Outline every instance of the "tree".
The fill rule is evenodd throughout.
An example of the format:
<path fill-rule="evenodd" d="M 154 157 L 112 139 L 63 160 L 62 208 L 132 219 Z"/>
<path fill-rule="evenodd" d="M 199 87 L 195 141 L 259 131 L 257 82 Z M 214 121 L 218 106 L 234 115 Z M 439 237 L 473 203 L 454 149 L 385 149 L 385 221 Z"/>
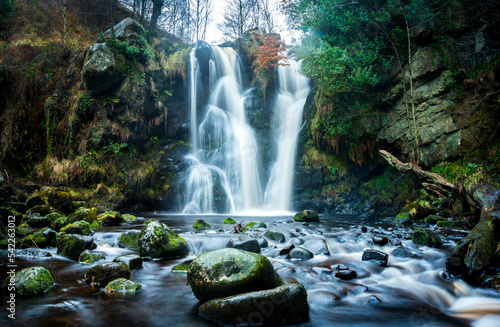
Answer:
<path fill-rule="evenodd" d="M 194 37 L 194 41 L 198 41 L 206 38 L 206 34 L 207 26 L 211 20 L 212 0 L 192 0 L 193 31 Z"/>
<path fill-rule="evenodd" d="M 160 17 L 162 9 L 164 2 L 164 0 L 152 0 L 153 6 L 151 21 L 150 25 L 149 30 L 150 35 L 154 35 L 156 31 L 159 15 Z"/>
<path fill-rule="evenodd" d="M 267 32 L 270 33 L 274 32 L 277 12 L 276 11 L 273 7 L 273 3 L 269 0 L 260 0 L 259 5 L 260 5 L 260 9 L 261 17 Z"/>
<path fill-rule="evenodd" d="M 0 0 L 0 23 L 4 23 L 2 22 L 9 17 L 13 13 L 14 9 L 14 5 L 13 0 Z"/>
<path fill-rule="evenodd" d="M 218 27 L 221 31 L 223 35 L 226 39 L 235 39 L 243 34 L 245 31 L 254 26 L 250 25 L 254 22 L 253 17 L 254 10 L 253 7 L 256 1 L 252 0 L 230 0 L 223 14 L 224 20 L 223 24 L 218 24 Z"/>

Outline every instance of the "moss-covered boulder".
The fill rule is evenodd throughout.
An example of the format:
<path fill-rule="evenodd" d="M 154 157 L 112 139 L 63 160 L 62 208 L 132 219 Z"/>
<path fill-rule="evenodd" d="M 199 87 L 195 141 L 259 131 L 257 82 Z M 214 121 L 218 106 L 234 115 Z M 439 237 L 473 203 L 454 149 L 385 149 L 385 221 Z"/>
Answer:
<path fill-rule="evenodd" d="M 121 213 L 114 211 L 107 211 L 97 216 L 99 225 L 106 226 L 116 226 L 122 224 L 126 222 Z"/>
<path fill-rule="evenodd" d="M 110 282 L 118 278 L 123 278 L 130 279 L 130 270 L 129 266 L 122 262 L 105 262 L 89 268 L 85 276 L 88 281 L 93 283 L 97 287 L 102 287 L 106 285 Z"/>
<path fill-rule="evenodd" d="M 131 232 L 122 233 L 120 236 L 118 243 L 118 246 L 122 248 L 127 248 L 135 250 L 139 249 L 138 248 L 138 241 L 140 236 L 140 232 L 131 231 Z"/>
<path fill-rule="evenodd" d="M 129 214 L 123 214 L 122 216 L 125 221 L 128 222 L 132 222 L 137 220 L 137 217 L 133 215 Z"/>
<path fill-rule="evenodd" d="M 401 209 L 396 218 L 396 223 L 401 226 L 408 227 L 412 226 L 415 221 L 419 221 L 427 217 L 436 213 L 438 209 L 431 204 L 430 202 L 426 201 L 414 201 L 416 202 L 411 202 L 407 204 Z"/>
<path fill-rule="evenodd" d="M 190 265 L 193 261 L 194 260 L 186 260 L 174 266 L 172 269 L 173 272 L 183 272 L 187 273 L 188 270 Z"/>
<path fill-rule="evenodd" d="M 122 255 L 117 257 L 112 261 L 115 262 L 122 262 L 128 265 L 131 270 L 136 269 L 142 268 L 142 259 L 139 255 L 133 254 L 128 254 L 126 255 Z"/>
<path fill-rule="evenodd" d="M 223 224 L 236 224 L 236 221 L 233 219 L 229 217 L 225 219 L 224 218 Z"/>
<path fill-rule="evenodd" d="M 38 205 L 47 205 L 46 201 L 38 194 L 34 193 L 36 194 L 31 195 L 26 201 L 26 205 L 30 208 L 31 208 Z"/>
<path fill-rule="evenodd" d="M 155 220 L 151 220 L 142 228 L 138 241 L 138 246 L 139 254 L 144 257 L 160 258 L 164 257 L 166 258 L 183 257 L 187 255 L 189 251 L 186 241 L 169 228 L 168 226 Z"/>
<path fill-rule="evenodd" d="M 45 217 L 49 219 L 51 224 L 53 225 L 55 221 L 62 217 L 67 217 L 63 214 L 58 212 L 53 212 L 48 215 Z"/>
<path fill-rule="evenodd" d="M 93 249 L 93 238 L 89 236 L 85 236 L 73 234 L 67 234 L 60 237 L 57 241 L 57 253 L 63 256 L 74 260 L 78 260 L 81 253 L 88 249 Z"/>
<path fill-rule="evenodd" d="M 261 222 L 250 222 L 244 226 L 248 228 L 250 229 L 255 228 L 267 228 L 267 225 L 265 223 Z"/>
<path fill-rule="evenodd" d="M 29 235 L 34 233 L 36 230 L 35 228 L 18 226 L 14 228 L 16 236 L 21 238 Z"/>
<path fill-rule="evenodd" d="M 289 253 L 288 252 L 287 259 L 299 259 L 303 260 L 312 259 L 314 256 L 312 252 L 302 247 L 295 247 L 297 248 L 293 248 Z"/>
<path fill-rule="evenodd" d="M 91 235 L 92 234 L 92 230 L 89 223 L 85 221 L 79 221 L 69 224 L 62 228 L 61 229 L 60 231 L 65 233 L 68 234 Z"/>
<path fill-rule="evenodd" d="M 67 225 L 67 217 L 62 216 L 62 217 L 57 218 L 52 224 L 53 229 L 56 231 L 60 231 L 60 229 Z"/>
<path fill-rule="evenodd" d="M 423 220 L 429 224 L 435 224 L 439 221 L 446 221 L 446 218 L 436 215 L 430 215 Z"/>
<path fill-rule="evenodd" d="M 284 243 L 286 239 L 283 233 L 275 231 L 268 231 L 263 235 L 270 240 L 281 243 Z"/>
<path fill-rule="evenodd" d="M 48 227 L 52 224 L 51 223 L 48 217 L 42 216 L 38 214 L 30 214 L 25 217 L 25 220 L 28 226 L 34 228 L 39 228 Z"/>
<path fill-rule="evenodd" d="M 319 217 L 317 212 L 313 210 L 304 210 L 301 212 L 297 213 L 294 217 L 294 221 L 301 222 L 319 222 Z"/>
<path fill-rule="evenodd" d="M 108 283 L 105 288 L 105 292 L 108 293 L 133 293 L 137 291 L 142 287 L 141 284 L 132 281 L 128 279 L 122 278 L 118 278 Z"/>
<path fill-rule="evenodd" d="M 51 289 L 54 284 L 53 279 L 49 271 L 45 268 L 40 266 L 35 266 L 37 267 L 32 267 L 23 269 L 17 272 L 13 278 L 9 276 L 5 280 L 4 284 L 6 287 L 10 285 L 15 285 L 15 289 L 18 294 L 25 295 L 35 295 L 42 294 L 47 292 Z"/>
<path fill-rule="evenodd" d="M 30 247 L 39 247 L 41 248 L 49 246 L 54 246 L 56 241 L 56 232 L 48 227 L 45 227 L 38 230 L 34 233 L 22 239 L 23 246 Z"/>
<path fill-rule="evenodd" d="M 190 265 L 187 276 L 187 280 L 194 294 L 201 302 L 242 293 L 268 289 L 283 285 L 283 282 L 279 275 L 275 273 L 274 269 L 270 261 L 265 257 L 259 254 L 231 248 L 225 248 L 206 252 L 197 257 Z"/>
<path fill-rule="evenodd" d="M 193 227 L 194 229 L 198 229 L 198 230 L 210 228 L 214 227 L 212 225 L 207 223 L 203 220 L 202 219 L 198 219 L 194 222 Z"/>
<path fill-rule="evenodd" d="M 32 214 L 39 214 L 39 215 L 44 217 L 53 212 L 51 208 L 47 205 L 37 205 L 35 206 L 30 208 L 29 211 Z"/>
<path fill-rule="evenodd" d="M 224 298 L 210 300 L 199 307 L 199 315 L 220 325 L 228 326 L 247 325 L 251 326 L 255 325 L 264 326 L 281 326 L 294 325 L 308 321 L 309 317 L 309 306 L 307 300 L 307 293 L 303 286 L 299 284 L 288 284 L 268 290 L 256 291 L 228 297 Z"/>
<path fill-rule="evenodd" d="M 92 225 L 93 221 L 97 221 L 97 209 L 95 208 L 90 208 L 80 207 L 73 213 L 68 216 L 68 223 L 72 223 L 78 221 L 83 220 L 87 222 Z"/>
<path fill-rule="evenodd" d="M 71 198 L 70 194 L 64 191 L 60 190 L 53 192 L 49 195 L 49 202 L 51 206 L 67 215 L 73 212 L 74 212 L 75 209 L 72 198 Z"/>
<path fill-rule="evenodd" d="M 78 261 L 83 264 L 91 264 L 97 261 L 106 259 L 106 257 L 105 253 L 97 251 L 85 250 L 80 255 Z"/>
<path fill-rule="evenodd" d="M 413 235 L 412 239 L 413 243 L 417 244 L 418 245 L 427 246 L 436 248 L 440 247 L 443 243 L 439 235 L 429 230 L 416 230 Z"/>

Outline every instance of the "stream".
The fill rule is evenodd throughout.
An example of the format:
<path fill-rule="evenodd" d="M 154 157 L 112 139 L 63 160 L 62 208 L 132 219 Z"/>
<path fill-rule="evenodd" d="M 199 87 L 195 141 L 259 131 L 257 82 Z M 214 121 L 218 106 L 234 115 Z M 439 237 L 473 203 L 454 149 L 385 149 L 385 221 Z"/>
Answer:
<path fill-rule="evenodd" d="M 359 216 L 320 215 L 320 223 L 301 224 L 293 221 L 293 215 L 248 217 L 232 215 L 237 222 L 261 221 L 267 223 L 267 230 L 281 231 L 286 237 L 286 243 L 269 242 L 269 246 L 260 253 L 270 259 L 279 275 L 287 282 L 298 282 L 306 288 L 310 307 L 310 321 L 298 326 L 500 326 L 500 294 L 490 290 L 472 287 L 459 280 L 452 281 L 445 278 L 444 267 L 447 256 L 456 244 L 457 239 L 443 237 L 444 245 L 439 249 L 424 247 L 417 248 L 408 237 L 408 231 L 395 228 L 388 219 L 367 223 Z M 135 294 L 107 294 L 91 287 L 82 279 L 89 266 L 57 255 L 55 247 L 47 249 L 54 256 L 44 259 L 16 258 L 17 269 L 38 265 L 47 268 L 54 278 L 55 286 L 46 294 L 33 297 L 16 296 L 16 326 L 216 326 L 198 315 L 197 308 L 199 304 L 186 281 L 186 273 L 172 272 L 174 265 L 188 259 L 192 259 L 206 251 L 225 247 L 228 240 L 241 235 L 230 233 L 233 225 L 223 225 L 224 215 L 172 215 L 157 213 L 144 215 L 129 225 L 99 228 L 93 236 L 98 251 L 103 251 L 111 262 L 116 256 L 138 252 L 118 247 L 118 240 L 121 233 L 131 230 L 139 230 L 146 219 L 153 218 L 165 223 L 186 239 L 190 249 L 189 256 L 181 259 L 144 261 L 142 269 L 132 270 L 130 279 L 141 284 L 142 288 Z M 296 245 L 306 243 L 315 255 L 309 260 L 288 259 L 278 252 L 285 246 L 292 243 Z M 389 253 L 388 266 L 384 268 L 367 261 L 361 261 L 362 253 L 368 247 Z M 357 279 L 343 281 L 334 276 L 337 265 L 344 265 L 357 272 Z M 203 231 L 195 231 L 192 226 L 197 218 L 202 218 L 214 227 Z M 407 258 L 391 255 L 400 243 L 415 255 Z M 0 253 L 0 276 L 7 276 L 7 250 Z M 392 244 L 382 246 L 372 244 L 373 235 L 388 236 Z M 256 229 L 244 233 L 261 238 L 266 229 Z M 13 323 L 3 311 L 0 322 L 2 326 Z M 2 287 L 1 302 L 6 303 L 8 296 L 6 289 Z M 224 232 L 216 231 L 222 227 Z"/>

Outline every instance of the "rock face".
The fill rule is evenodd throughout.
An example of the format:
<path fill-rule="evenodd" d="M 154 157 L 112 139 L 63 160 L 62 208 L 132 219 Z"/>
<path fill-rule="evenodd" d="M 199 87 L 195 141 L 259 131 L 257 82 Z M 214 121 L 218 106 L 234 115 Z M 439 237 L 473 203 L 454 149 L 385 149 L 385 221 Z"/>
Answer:
<path fill-rule="evenodd" d="M 282 279 L 276 274 L 270 261 L 262 255 L 241 250 L 228 248 L 205 252 L 194 260 L 190 265 L 187 276 L 187 280 L 194 294 L 202 303 L 212 299 L 225 297 L 241 293 L 268 289 L 283 285 Z"/>
<path fill-rule="evenodd" d="M 125 78 L 114 55 L 105 43 L 98 43 L 93 45 L 89 48 L 82 72 L 82 76 L 89 92 L 96 95 L 105 93 L 114 87 Z"/>
<path fill-rule="evenodd" d="M 307 300 L 307 294 L 303 286 L 299 284 L 288 284 L 268 290 L 252 292 L 224 298 L 211 300 L 200 306 L 199 311 L 201 316 L 220 325 L 229 326 L 237 325 L 282 326 L 293 325 L 308 321 L 309 315 L 309 306 Z"/>
<path fill-rule="evenodd" d="M 144 257 L 162 258 L 163 257 L 167 258 L 182 257 L 186 256 L 189 252 L 189 250 L 185 240 L 174 232 L 166 225 L 152 219 L 141 231 L 138 241 L 139 254 Z"/>
<path fill-rule="evenodd" d="M 68 234 L 59 238 L 57 242 L 57 253 L 63 256 L 74 260 L 78 260 L 81 253 L 88 249 L 92 249 L 93 245 L 93 238 L 89 236 L 84 236 L 72 234 Z"/>
<path fill-rule="evenodd" d="M 130 279 L 130 269 L 125 263 L 121 262 L 105 262 L 90 268 L 89 269 L 84 277 L 90 282 L 93 282 L 95 286 L 100 287 L 104 286 L 110 282 L 118 278 L 123 278 Z"/>
<path fill-rule="evenodd" d="M 15 274 L 15 278 L 16 292 L 22 295 L 36 295 L 45 293 L 50 290 L 54 283 L 53 279 L 50 273 L 46 268 L 37 266 L 23 269 L 19 271 Z M 7 285 L 11 282 L 11 278 L 9 277 L 5 280 L 4 284 Z"/>

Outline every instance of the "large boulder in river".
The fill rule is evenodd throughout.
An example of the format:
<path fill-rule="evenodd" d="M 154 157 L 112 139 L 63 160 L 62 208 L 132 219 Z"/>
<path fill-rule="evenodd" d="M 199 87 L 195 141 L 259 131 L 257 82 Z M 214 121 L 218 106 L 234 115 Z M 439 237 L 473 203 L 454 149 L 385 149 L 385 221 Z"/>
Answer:
<path fill-rule="evenodd" d="M 189 252 L 189 250 L 185 240 L 174 232 L 166 225 L 155 220 L 151 220 L 142 228 L 138 241 L 139 254 L 143 257 L 164 258 L 185 257 Z"/>
<path fill-rule="evenodd" d="M 376 263 L 380 266 L 387 266 L 389 255 L 381 251 L 380 251 L 373 249 L 366 249 L 363 253 L 362 257 L 362 261 L 370 261 Z"/>
<path fill-rule="evenodd" d="M 294 217 L 294 221 L 303 222 L 319 222 L 319 217 L 317 212 L 313 210 L 304 210 L 301 212 L 297 213 Z"/>
<path fill-rule="evenodd" d="M 16 273 L 13 281 L 11 277 L 6 277 L 4 284 L 6 286 L 11 284 L 16 286 L 15 290 L 18 294 L 25 295 L 36 295 L 45 293 L 50 290 L 54 283 L 53 279 L 49 271 L 43 267 L 37 266 L 35 267 L 26 268 L 21 270 Z"/>
<path fill-rule="evenodd" d="M 89 236 L 85 236 L 73 234 L 67 234 L 60 237 L 57 241 L 57 253 L 63 256 L 74 260 L 78 260 L 81 253 L 88 249 L 92 249 L 94 244 L 93 242 L 93 238 Z"/>
<path fill-rule="evenodd" d="M 211 300 L 203 304 L 199 308 L 199 315 L 220 325 L 228 326 L 241 325 L 246 325 L 282 326 L 293 325 L 308 321 L 309 315 L 309 306 L 307 300 L 307 293 L 303 286 L 299 284 L 289 284 L 267 290 L 251 292 L 219 299 L 219 298 Z"/>
<path fill-rule="evenodd" d="M 430 230 L 418 230 L 414 232 L 412 239 L 413 243 L 420 245 L 432 247 L 436 248 L 440 247 L 443 243 L 439 235 L 434 232 Z"/>
<path fill-rule="evenodd" d="M 110 282 L 118 278 L 123 278 L 130 279 L 130 269 L 128 265 L 122 262 L 105 262 L 89 268 L 85 276 L 88 281 L 94 283 L 94 285 L 98 287 L 102 287 L 106 285 Z"/>
<path fill-rule="evenodd" d="M 114 211 L 107 211 L 97 216 L 97 218 L 99 225 L 108 226 L 116 226 L 126 222 L 124 218 L 121 213 Z"/>
<path fill-rule="evenodd" d="M 272 264 L 267 258 L 259 254 L 231 248 L 225 248 L 206 252 L 197 257 L 190 265 L 187 276 L 187 280 L 194 294 L 202 303 L 212 299 L 225 297 L 242 293 L 268 289 L 283 285 L 284 283 L 280 276 L 275 272 Z"/>
<path fill-rule="evenodd" d="M 89 47 L 84 65 L 82 71 L 82 76 L 89 92 L 96 95 L 105 93 L 118 85 L 124 78 L 123 69 L 120 69 L 120 65 L 112 52 L 105 43 L 98 43 Z"/>
<path fill-rule="evenodd" d="M 97 209 L 95 208 L 90 208 L 80 207 L 73 213 L 69 215 L 67 219 L 67 223 L 71 223 L 82 220 L 88 222 L 91 226 L 94 221 L 97 221 Z"/>
<path fill-rule="evenodd" d="M 129 254 L 125 255 L 122 255 L 117 257 L 112 261 L 115 262 L 122 262 L 126 264 L 130 267 L 131 270 L 135 269 L 142 268 L 142 259 L 139 255 L 133 254 Z"/>
<path fill-rule="evenodd" d="M 92 230 L 90 225 L 88 222 L 81 220 L 83 221 L 77 221 L 73 223 L 69 224 L 62 228 L 61 229 L 60 231 L 65 233 L 68 234 L 91 235 L 92 234 Z"/>

